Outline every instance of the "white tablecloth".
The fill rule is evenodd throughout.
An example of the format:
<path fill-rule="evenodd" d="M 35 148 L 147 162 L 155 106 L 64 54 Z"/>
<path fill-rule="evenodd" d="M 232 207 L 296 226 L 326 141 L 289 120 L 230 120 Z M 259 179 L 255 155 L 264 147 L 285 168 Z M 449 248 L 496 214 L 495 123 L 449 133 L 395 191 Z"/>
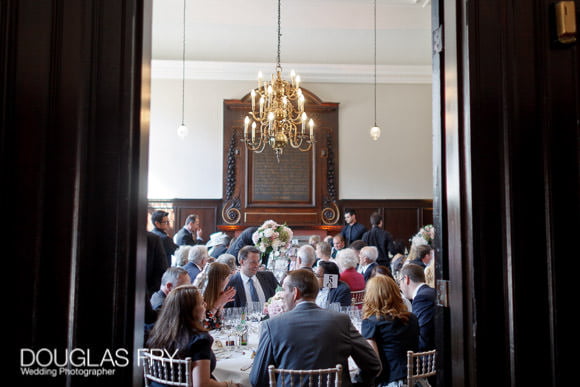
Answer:
<path fill-rule="evenodd" d="M 249 377 L 253 360 L 253 352 L 257 349 L 259 338 L 258 329 L 252 329 L 248 339 L 248 345 L 243 346 L 227 347 L 225 344 L 227 338 L 224 331 L 211 331 L 210 333 L 214 339 L 213 349 L 217 359 L 216 367 L 213 374 L 218 381 L 231 381 L 235 383 L 239 383 L 243 386 L 251 387 Z M 349 357 L 349 370 L 352 379 L 358 370 L 358 367 L 351 357 Z"/>
<path fill-rule="evenodd" d="M 239 383 L 243 386 L 250 386 L 249 377 L 254 354 L 258 344 L 259 336 L 255 333 L 251 333 L 248 338 L 248 345 L 240 345 L 233 347 L 229 347 L 225 346 L 226 339 L 224 331 L 213 331 L 209 333 L 214 337 L 213 349 L 217 359 L 216 367 L 213 374 L 218 381 L 231 381 Z"/>

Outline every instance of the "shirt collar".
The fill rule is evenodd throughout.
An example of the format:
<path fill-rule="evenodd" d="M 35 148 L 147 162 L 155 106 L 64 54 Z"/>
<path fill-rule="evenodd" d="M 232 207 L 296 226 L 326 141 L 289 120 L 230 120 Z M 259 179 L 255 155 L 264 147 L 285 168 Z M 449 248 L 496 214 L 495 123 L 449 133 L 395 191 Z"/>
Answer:
<path fill-rule="evenodd" d="M 250 277 L 246 276 L 243 272 L 240 271 L 240 275 L 244 283 L 245 283 L 251 278 L 255 278 L 255 275 L 254 277 Z"/>
<path fill-rule="evenodd" d="M 422 286 L 426 285 L 426 283 L 422 283 L 420 284 L 416 287 L 413 295 L 413 300 L 416 296 L 418 291 Z"/>

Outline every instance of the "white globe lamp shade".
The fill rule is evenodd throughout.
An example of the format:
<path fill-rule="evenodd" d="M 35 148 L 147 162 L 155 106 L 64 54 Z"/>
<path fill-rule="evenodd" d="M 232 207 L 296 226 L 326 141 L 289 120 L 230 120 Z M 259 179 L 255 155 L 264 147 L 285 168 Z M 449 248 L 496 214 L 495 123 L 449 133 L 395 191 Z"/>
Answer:
<path fill-rule="evenodd" d="M 183 138 L 187 137 L 189 132 L 188 128 L 184 125 L 180 125 L 177 130 L 177 134 L 180 138 L 184 139 Z"/>
<path fill-rule="evenodd" d="M 373 140 L 376 141 L 378 140 L 381 134 L 381 130 L 379 127 L 375 126 L 370 129 L 370 135 Z"/>

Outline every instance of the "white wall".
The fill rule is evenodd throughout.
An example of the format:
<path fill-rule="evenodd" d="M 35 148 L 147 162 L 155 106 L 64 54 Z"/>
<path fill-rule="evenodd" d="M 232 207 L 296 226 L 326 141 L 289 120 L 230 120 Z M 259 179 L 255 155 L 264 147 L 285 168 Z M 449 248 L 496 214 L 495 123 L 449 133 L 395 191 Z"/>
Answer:
<path fill-rule="evenodd" d="M 431 120 L 431 84 L 377 84 L 377 124 L 382 128 L 382 135 L 376 143 L 370 138 L 369 131 L 373 123 L 373 84 L 306 83 L 302 85 L 324 101 L 340 103 L 339 112 L 339 199 L 432 199 L 432 143 Z M 188 198 L 197 199 L 221 198 L 223 182 L 222 175 L 223 143 L 223 99 L 239 99 L 255 86 L 255 82 L 237 81 L 214 81 L 190 80 L 186 81 L 185 104 L 185 122 L 189 129 L 189 136 L 182 140 L 176 134 L 181 121 L 181 80 L 152 79 L 149 175 L 148 197 L 154 199 Z"/>

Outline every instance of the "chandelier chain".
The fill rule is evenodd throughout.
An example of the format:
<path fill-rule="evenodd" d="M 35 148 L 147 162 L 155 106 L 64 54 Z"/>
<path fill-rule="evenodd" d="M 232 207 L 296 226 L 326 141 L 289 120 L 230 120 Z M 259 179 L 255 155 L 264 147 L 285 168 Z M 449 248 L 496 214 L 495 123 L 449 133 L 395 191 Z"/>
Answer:
<path fill-rule="evenodd" d="M 277 36 L 277 68 L 281 68 L 281 0 L 278 0 L 278 14 L 277 27 L 278 31 Z"/>

